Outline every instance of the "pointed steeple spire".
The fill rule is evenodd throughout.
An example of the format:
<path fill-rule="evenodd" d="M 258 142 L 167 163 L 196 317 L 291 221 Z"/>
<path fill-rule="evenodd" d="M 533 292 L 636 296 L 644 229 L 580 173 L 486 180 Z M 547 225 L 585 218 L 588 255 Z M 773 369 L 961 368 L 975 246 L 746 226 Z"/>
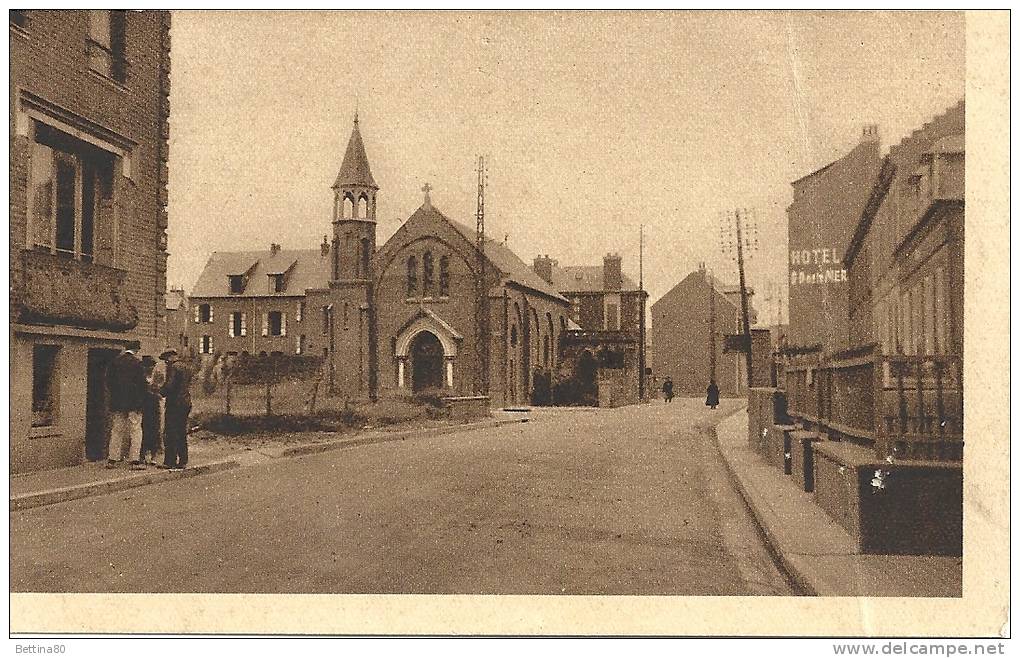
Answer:
<path fill-rule="evenodd" d="M 357 109 L 354 116 L 353 128 L 342 164 L 333 187 L 334 189 L 355 186 L 379 189 L 373 177 L 360 133 Z"/>

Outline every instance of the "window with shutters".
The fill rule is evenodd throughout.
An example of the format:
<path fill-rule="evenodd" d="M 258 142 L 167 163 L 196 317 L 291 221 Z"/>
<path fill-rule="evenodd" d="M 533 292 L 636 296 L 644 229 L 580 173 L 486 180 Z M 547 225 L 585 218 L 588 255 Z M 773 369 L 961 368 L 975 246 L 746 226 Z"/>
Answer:
<path fill-rule="evenodd" d="M 230 337 L 241 337 L 246 336 L 246 314 L 243 312 L 232 312 L 230 320 Z"/>
<path fill-rule="evenodd" d="M 103 206 L 111 203 L 113 195 L 113 172 L 116 156 L 40 122 L 34 122 L 34 135 L 29 172 L 28 207 L 29 220 L 28 241 L 34 248 L 70 258 L 88 261 L 93 259 L 97 224 L 102 220 Z"/>
<path fill-rule="evenodd" d="M 272 311 L 268 313 L 268 335 L 273 336 L 285 336 L 285 314 L 278 311 Z"/>
<path fill-rule="evenodd" d="M 244 280 L 243 275 L 228 275 L 229 283 L 229 289 L 231 294 L 242 294 L 244 291 Z"/>
<path fill-rule="evenodd" d="M 305 353 L 306 349 L 306 336 L 303 334 L 298 336 L 296 343 L 296 354 L 300 355 Z"/>
<path fill-rule="evenodd" d="M 127 13 L 122 10 L 88 10 L 88 37 L 86 41 L 88 59 L 90 69 L 106 77 L 121 83 L 125 82 L 127 76 L 126 47 L 125 38 Z"/>
<path fill-rule="evenodd" d="M 302 322 L 305 311 L 305 300 L 301 300 L 297 303 L 296 307 L 295 322 Z"/>
<path fill-rule="evenodd" d="M 199 304 L 196 308 L 196 312 L 195 323 L 211 323 L 213 316 L 212 305 L 205 303 L 207 304 Z"/>
<path fill-rule="evenodd" d="M 276 273 L 269 275 L 269 291 L 272 293 L 280 293 L 284 292 L 284 285 L 285 279 L 284 274 Z"/>
<path fill-rule="evenodd" d="M 213 354 L 213 342 L 212 337 L 208 335 L 201 336 L 200 349 L 200 353 L 205 354 Z"/>

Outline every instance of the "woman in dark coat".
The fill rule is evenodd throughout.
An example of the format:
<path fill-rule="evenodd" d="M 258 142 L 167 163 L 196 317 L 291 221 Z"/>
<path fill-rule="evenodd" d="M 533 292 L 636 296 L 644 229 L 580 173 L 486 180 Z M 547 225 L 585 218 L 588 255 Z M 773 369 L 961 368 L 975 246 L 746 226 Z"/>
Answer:
<path fill-rule="evenodd" d="M 710 406 L 711 409 L 716 409 L 719 403 L 719 389 L 714 380 L 710 382 L 707 391 L 706 406 Z"/>

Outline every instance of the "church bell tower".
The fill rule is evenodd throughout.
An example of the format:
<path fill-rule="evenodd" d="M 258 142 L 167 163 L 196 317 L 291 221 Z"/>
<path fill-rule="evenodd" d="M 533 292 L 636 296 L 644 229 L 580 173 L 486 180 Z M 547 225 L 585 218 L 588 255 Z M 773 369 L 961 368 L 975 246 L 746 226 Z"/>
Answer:
<path fill-rule="evenodd" d="M 371 279 L 371 266 L 376 244 L 376 202 L 378 187 L 373 177 L 360 132 L 357 111 L 354 117 L 353 128 L 340 169 L 332 188 L 334 193 L 332 259 L 331 281 L 364 281 Z"/>

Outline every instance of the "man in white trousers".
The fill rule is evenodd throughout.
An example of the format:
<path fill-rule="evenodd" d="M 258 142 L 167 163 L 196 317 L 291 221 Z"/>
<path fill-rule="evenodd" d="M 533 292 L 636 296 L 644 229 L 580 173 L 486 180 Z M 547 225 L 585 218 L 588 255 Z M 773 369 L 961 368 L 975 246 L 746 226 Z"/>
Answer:
<path fill-rule="evenodd" d="M 145 465 L 141 460 L 143 398 L 147 384 L 143 364 L 136 354 L 139 347 L 137 341 L 131 344 L 111 362 L 107 375 L 110 408 L 112 415 L 112 424 L 107 466 L 112 469 L 119 462 L 129 460 L 132 469 L 144 469 Z"/>

